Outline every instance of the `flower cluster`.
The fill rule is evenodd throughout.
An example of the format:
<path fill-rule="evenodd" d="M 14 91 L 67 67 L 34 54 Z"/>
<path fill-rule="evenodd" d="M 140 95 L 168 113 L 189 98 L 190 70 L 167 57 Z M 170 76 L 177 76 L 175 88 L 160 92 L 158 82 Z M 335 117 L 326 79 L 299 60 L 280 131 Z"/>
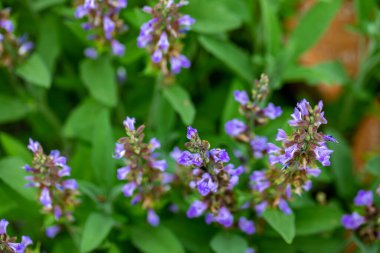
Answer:
<path fill-rule="evenodd" d="M 353 230 L 363 241 L 367 243 L 371 243 L 380 240 L 380 209 L 375 205 L 374 200 L 374 195 L 372 191 L 360 190 L 357 194 L 354 200 L 355 210 L 352 214 L 347 214 L 342 217 L 341 221 L 344 227 L 349 230 Z M 378 188 L 378 195 L 380 193 Z"/>
<path fill-rule="evenodd" d="M 165 160 L 159 160 L 158 155 L 155 151 L 161 147 L 160 142 L 155 138 L 151 139 L 148 143 L 144 143 L 144 125 L 142 125 L 136 129 L 135 126 L 135 119 L 127 117 L 124 123 L 127 136 L 118 140 L 116 144 L 114 158 L 119 159 L 125 158 L 125 166 L 117 170 L 117 178 L 122 181 L 126 180 L 127 182 L 123 188 L 123 192 L 126 197 L 132 197 L 131 203 L 134 204 L 141 202 L 143 208 L 148 210 L 147 215 L 147 221 L 153 226 L 157 226 L 160 220 L 159 217 L 154 210 L 160 199 L 169 188 L 169 183 L 172 181 L 170 175 L 165 172 L 167 168 L 167 164 Z"/>
<path fill-rule="evenodd" d="M 14 25 L 10 18 L 10 9 L 5 9 L 0 11 L 0 66 L 4 66 L 9 68 L 13 67 L 30 52 L 33 47 L 33 43 L 27 40 L 27 36 L 23 36 L 19 38 L 16 37 L 14 33 Z"/>
<path fill-rule="evenodd" d="M 178 74 L 182 68 L 189 68 L 191 64 L 187 57 L 181 54 L 182 47 L 180 40 L 189 29 L 195 20 L 188 15 L 183 15 L 178 11 L 181 7 L 187 4 L 187 1 L 182 0 L 178 3 L 174 3 L 174 0 L 161 0 L 153 7 L 144 6 L 143 10 L 151 15 L 152 19 L 142 25 L 140 33 L 137 40 L 138 47 L 147 49 L 151 55 L 151 59 L 154 64 L 158 65 L 165 76 L 172 74 Z M 170 62 L 170 72 L 168 69 L 168 65 Z"/>
<path fill-rule="evenodd" d="M 105 45 L 110 46 L 113 54 L 117 56 L 123 56 L 125 51 L 125 46 L 116 39 L 117 35 L 118 35 L 126 30 L 126 26 L 119 17 L 120 10 L 127 7 L 127 0 L 86 0 L 77 6 L 75 17 L 79 19 L 86 17 L 86 22 L 82 24 L 82 28 L 87 31 L 91 31 L 91 33 L 88 37 L 89 40 L 93 41 L 96 48 L 92 47 L 85 49 L 85 55 L 90 58 L 97 58 L 98 52 L 104 50 Z"/>
<path fill-rule="evenodd" d="M 28 149 L 32 151 L 34 155 L 32 166 L 26 164 L 23 169 L 32 175 L 25 177 L 29 182 L 26 186 L 35 187 L 39 190 L 39 200 L 43 207 L 43 212 L 51 214 L 54 216 L 56 222 L 60 223 L 73 221 L 72 211 L 78 203 L 77 196 L 79 193 L 77 189 L 78 185 L 75 179 L 69 179 L 66 177 L 70 176 L 71 168 L 67 165 L 67 161 L 66 157 L 62 156 L 58 150 L 52 150 L 49 155 L 45 154 L 41 145 L 31 139 L 29 141 Z M 60 228 L 57 224 L 46 229 L 46 233 L 48 237 L 53 237 L 58 233 Z"/>
<path fill-rule="evenodd" d="M 33 243 L 29 236 L 22 236 L 22 239 L 20 243 L 16 243 L 16 237 L 10 237 L 7 233 L 6 229 L 9 223 L 7 220 L 4 219 L 0 220 L 0 252 L 9 253 L 24 253 L 27 247 Z"/>
<path fill-rule="evenodd" d="M 216 148 L 210 150 L 210 145 L 206 140 L 201 140 L 196 129 L 188 126 L 187 133 L 187 138 L 189 141 L 185 145 L 189 151 L 184 151 L 176 157 L 178 164 L 191 169 L 192 179 L 190 182 L 190 187 L 197 190 L 200 195 L 200 199 L 194 201 L 191 205 L 187 212 L 187 216 L 190 218 L 198 217 L 207 212 L 205 219 L 208 224 L 216 222 L 226 227 L 231 227 L 234 223 L 234 217 L 232 213 L 236 210 L 236 200 L 233 189 L 239 181 L 239 176 L 245 171 L 244 167 L 239 167 L 235 169 L 232 164 L 227 164 L 230 160 L 228 153 L 223 149 Z M 244 232 L 252 235 L 255 231 L 254 222 L 244 217 L 240 217 L 238 224 L 239 228 Z"/>

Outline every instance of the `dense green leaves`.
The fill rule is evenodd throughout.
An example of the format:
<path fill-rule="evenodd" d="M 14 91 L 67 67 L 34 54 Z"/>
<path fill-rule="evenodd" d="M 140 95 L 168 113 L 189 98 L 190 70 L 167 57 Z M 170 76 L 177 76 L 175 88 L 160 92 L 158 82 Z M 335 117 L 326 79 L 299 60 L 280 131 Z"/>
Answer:
<path fill-rule="evenodd" d="M 294 239 L 296 230 L 295 225 L 295 218 L 294 214 L 288 215 L 287 215 L 276 209 L 268 209 L 264 212 L 263 216 L 266 221 L 270 224 L 272 228 L 278 232 L 286 242 L 290 244 L 293 240 Z"/>
<path fill-rule="evenodd" d="M 160 253 L 164 252 L 179 253 L 183 253 L 185 252 L 181 244 L 174 234 L 170 230 L 163 226 L 160 226 L 156 228 L 145 226 L 136 226 L 132 228 L 132 235 L 131 233 L 133 243 L 138 249 L 144 253 Z"/>
<path fill-rule="evenodd" d="M 21 119 L 27 115 L 31 108 L 29 106 L 18 99 L 13 97 L 1 94 L 0 95 L 0 124 L 5 123 L 16 121 Z"/>
<path fill-rule="evenodd" d="M 101 57 L 95 60 L 87 59 L 82 62 L 80 66 L 80 72 L 81 78 L 84 84 L 89 91 L 92 97 L 105 105 L 112 107 L 116 106 L 117 100 L 117 89 L 115 77 L 116 74 L 112 68 L 110 60 L 106 57 Z"/>
<path fill-rule="evenodd" d="M 80 251 L 83 253 L 90 252 L 98 247 L 107 236 L 111 230 L 115 222 L 109 217 L 99 213 L 92 213 L 88 218 L 84 226 L 82 237 L 80 244 Z"/>
<path fill-rule="evenodd" d="M 210 243 L 212 249 L 217 253 L 245 253 L 245 252 L 248 247 L 246 240 L 245 239 L 238 235 L 229 233 L 221 232 L 214 236 Z"/>
<path fill-rule="evenodd" d="M 180 115 L 182 120 L 185 125 L 190 125 L 193 121 L 196 113 L 195 108 L 187 91 L 177 85 L 163 89 L 163 93 L 168 102 L 172 105 L 173 109 Z"/>
<path fill-rule="evenodd" d="M 200 36 L 199 40 L 203 47 L 224 63 L 241 77 L 248 82 L 252 82 L 254 78 L 253 76 L 252 67 L 248 54 L 238 47 L 228 41 L 224 41 L 216 39 L 212 37 L 204 36 Z"/>
<path fill-rule="evenodd" d="M 42 59 L 40 55 L 36 53 L 35 53 L 29 57 L 24 64 L 20 66 L 16 71 L 17 74 L 25 80 L 35 85 L 45 88 L 49 88 L 51 85 L 51 75 L 48 68 L 46 64 Z"/>

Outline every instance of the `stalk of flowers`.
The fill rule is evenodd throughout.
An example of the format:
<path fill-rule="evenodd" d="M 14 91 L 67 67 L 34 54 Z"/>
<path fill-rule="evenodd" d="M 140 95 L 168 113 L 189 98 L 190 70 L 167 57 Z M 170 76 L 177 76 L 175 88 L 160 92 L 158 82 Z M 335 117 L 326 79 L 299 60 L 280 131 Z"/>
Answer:
<path fill-rule="evenodd" d="M 229 121 L 225 125 L 225 129 L 226 133 L 238 141 L 249 144 L 252 151 L 253 156 L 258 159 L 263 157 L 268 151 L 267 137 L 256 135 L 254 132 L 255 127 L 266 124 L 270 120 L 272 120 L 278 117 L 282 114 L 281 108 L 270 103 L 265 107 L 262 105 L 264 104 L 268 94 L 268 90 L 269 80 L 267 76 L 263 74 L 259 81 L 255 81 L 255 85 L 251 92 L 251 96 L 245 91 L 236 90 L 234 93 L 235 100 L 240 104 L 239 112 L 244 116 L 245 122 L 235 118 Z"/>
<path fill-rule="evenodd" d="M 223 149 L 215 148 L 210 150 L 210 144 L 205 140 L 201 140 L 196 129 L 188 126 L 187 133 L 187 139 L 190 141 L 185 144 L 188 151 L 184 151 L 177 157 L 177 163 L 183 166 L 191 169 L 191 176 L 190 187 L 197 190 L 200 195 L 198 200 L 196 200 L 192 203 L 187 212 L 188 218 L 198 217 L 206 213 L 206 223 L 216 222 L 227 228 L 232 226 L 237 223 L 238 227 L 244 232 L 252 235 L 255 231 L 254 222 L 242 216 L 235 224 L 233 213 L 237 211 L 237 203 L 235 195 L 233 191 L 239 180 L 239 175 L 245 171 L 243 167 L 234 168 L 233 164 L 227 164 L 230 160 L 228 153 Z"/>
<path fill-rule="evenodd" d="M 23 36 L 18 38 L 14 33 L 14 23 L 10 19 L 10 9 L 5 9 L 0 11 L 0 66 L 4 66 L 10 68 L 15 66 L 31 51 L 33 47 L 33 43 L 27 40 L 27 36 Z"/>
<path fill-rule="evenodd" d="M 58 150 L 52 150 L 49 155 L 45 154 L 41 144 L 31 139 L 29 141 L 28 149 L 33 152 L 34 158 L 31 166 L 27 164 L 23 168 L 32 175 L 26 177 L 28 187 L 34 187 L 38 189 L 39 202 L 43 205 L 43 212 L 54 216 L 56 224 L 46 229 L 46 236 L 53 238 L 60 230 L 62 225 L 66 222 L 72 222 L 74 219 L 72 213 L 75 207 L 80 202 L 76 199 L 79 194 L 78 190 L 78 185 L 75 179 L 68 178 L 70 175 L 71 169 L 67 164 L 67 158 L 61 155 Z"/>
<path fill-rule="evenodd" d="M 127 181 L 123 188 L 124 195 L 131 198 L 131 204 L 141 203 L 142 207 L 147 210 L 147 222 L 153 226 L 158 226 L 160 221 L 159 217 L 154 210 L 159 204 L 160 198 L 170 189 L 169 185 L 172 179 L 170 174 L 166 173 L 167 165 L 166 160 L 159 159 L 159 155 L 155 151 L 161 147 L 160 142 L 155 138 L 151 139 L 148 143 L 144 143 L 144 124 L 135 129 L 135 118 L 129 118 L 128 116 L 124 122 L 124 126 L 126 131 L 126 136 L 118 140 L 116 144 L 114 158 L 119 159 L 124 159 L 125 166 L 117 170 L 117 178 L 122 181 Z"/>
<path fill-rule="evenodd" d="M 191 64 L 188 58 L 181 53 L 183 47 L 180 41 L 185 35 L 195 21 L 195 20 L 188 15 L 184 15 L 179 12 L 179 9 L 183 6 L 188 4 L 188 2 L 183 0 L 176 4 L 174 0 L 159 0 L 159 2 L 153 7 L 144 6 L 143 10 L 151 15 L 152 19 L 142 25 L 137 41 L 138 48 L 146 48 L 151 55 L 152 62 L 160 68 L 164 76 L 168 76 L 178 74 L 182 68 L 189 68 Z M 168 67 L 170 64 L 170 71 Z"/>
<path fill-rule="evenodd" d="M 9 223 L 7 220 L 4 219 L 0 220 L 0 252 L 9 253 L 24 253 L 27 247 L 33 243 L 29 236 L 22 236 L 22 239 L 20 243 L 16 242 L 17 237 L 12 237 L 8 235 L 6 230 Z"/>
<path fill-rule="evenodd" d="M 380 237 L 380 209 L 375 205 L 374 198 L 375 196 L 372 191 L 360 190 L 355 197 L 354 202 L 355 207 L 353 213 L 343 215 L 341 221 L 344 227 L 348 230 L 350 230 L 357 234 L 362 241 L 366 243 L 373 243 L 379 241 Z M 380 187 L 378 189 L 378 196 Z"/>
<path fill-rule="evenodd" d="M 120 10 L 121 10 L 127 7 L 127 0 L 82 0 L 76 9 L 75 16 L 78 19 L 86 18 L 86 21 L 82 25 L 83 29 L 90 32 L 88 39 L 93 42 L 94 47 L 85 48 L 84 54 L 89 58 L 97 58 L 99 52 L 102 52 L 106 47 L 110 47 L 112 52 L 116 56 L 123 56 L 125 52 L 125 46 L 117 40 L 117 36 L 126 30 L 126 26 L 123 21 L 119 16 Z"/>

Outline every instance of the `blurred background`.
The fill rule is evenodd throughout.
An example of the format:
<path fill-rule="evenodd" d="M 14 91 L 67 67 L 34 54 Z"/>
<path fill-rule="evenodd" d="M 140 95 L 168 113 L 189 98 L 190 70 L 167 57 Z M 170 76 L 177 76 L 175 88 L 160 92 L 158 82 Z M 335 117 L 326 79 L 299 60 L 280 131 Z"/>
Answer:
<path fill-rule="evenodd" d="M 274 138 L 277 128 L 284 127 L 297 101 L 306 98 L 314 104 L 323 99 L 328 123 L 324 130 L 334 135 L 339 142 L 332 157 L 332 167 L 319 184 L 326 199 L 337 198 L 345 208 L 344 200 L 350 201 L 360 185 L 373 180 L 373 174 L 379 175 L 380 133 L 380 7 L 377 0 L 193 0 L 180 11 L 195 18 L 196 22 L 184 41 L 184 53 L 192 62 L 191 68 L 180 73 L 170 85 L 162 87 L 157 84 L 157 72 L 150 63 L 149 55 L 135 44 L 141 26 L 150 16 L 140 10 L 146 4 L 153 5 L 156 1 L 128 0 L 128 7 L 119 14 L 129 28 L 118 39 L 127 47 L 124 57 L 115 57 L 106 52 L 89 67 L 83 51 L 89 44 L 78 20 L 74 16 L 76 1 L 58 0 L 0 0 L 0 9 L 10 8 L 16 35 L 27 34 L 34 47 L 29 55 L 21 60 L 11 61 L 0 55 L 0 216 L 19 222 L 13 229 L 24 227 L 22 232 L 50 245 L 52 252 L 66 252 L 75 242 L 68 236 L 62 236 L 59 243 L 47 242 L 40 230 L 43 221 L 33 193 L 23 187 L 23 172 L 16 170 L 33 157 L 26 149 L 29 137 L 39 141 L 47 150 L 59 149 L 68 157 L 73 177 L 83 182 L 84 196 L 76 214 L 79 225 L 83 224 L 89 212 L 107 203 L 110 192 L 105 189 L 92 189 L 98 183 L 94 173 L 100 165 L 116 171 L 116 164 L 111 157 L 115 141 L 124 134 L 122 122 L 127 115 L 136 117 L 138 124 L 146 124 L 149 137 L 157 136 L 167 154 L 176 145 L 183 147 L 186 125 L 192 125 L 214 146 L 227 147 L 231 151 L 237 144 L 224 133 L 224 123 L 238 115 L 238 105 L 231 94 L 237 89 L 249 89 L 262 73 L 269 74 L 271 90 L 270 101 L 283 107 L 283 115 L 258 132 Z M 276 241 L 261 241 L 263 252 L 285 252 L 287 246 L 279 240 L 277 251 L 271 247 L 276 247 Z M 313 252 L 304 249 L 307 238 L 296 246 L 289 248 L 289 252 Z M 119 196 L 114 208 L 122 209 L 125 204 L 123 197 Z M 129 236 L 129 229 L 122 229 L 115 237 Z M 110 242 L 103 247 L 108 252 L 115 246 Z M 114 216 L 122 220 L 129 218 L 120 212 Z M 125 246 L 131 250 L 122 252 L 136 252 L 129 241 Z M 95 202 L 88 196 L 97 191 Z M 362 171 L 372 171 L 372 175 Z M 204 249 L 197 252 L 210 252 Z M 331 239 L 331 245 L 337 242 Z"/>

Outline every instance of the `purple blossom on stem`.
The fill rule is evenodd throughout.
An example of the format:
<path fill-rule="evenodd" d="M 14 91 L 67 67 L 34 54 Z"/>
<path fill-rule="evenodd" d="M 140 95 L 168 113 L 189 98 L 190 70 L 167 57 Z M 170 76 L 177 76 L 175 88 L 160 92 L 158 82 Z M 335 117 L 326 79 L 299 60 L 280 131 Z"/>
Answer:
<path fill-rule="evenodd" d="M 225 163 L 229 162 L 230 159 L 227 152 L 223 149 L 214 149 L 210 150 L 210 153 L 215 162 L 221 162 Z"/>
<path fill-rule="evenodd" d="M 231 213 L 225 206 L 221 207 L 218 213 L 215 217 L 215 219 L 217 222 L 225 227 L 231 227 L 233 224 L 233 219 L 234 219 Z"/>
<path fill-rule="evenodd" d="M 255 233 L 255 229 L 254 222 L 244 217 L 240 217 L 239 222 L 239 227 L 241 231 L 249 235 L 251 235 Z"/>
<path fill-rule="evenodd" d="M 280 199 L 278 205 L 279 209 L 285 214 L 288 215 L 292 214 L 292 211 L 288 204 L 284 199 Z"/>
<path fill-rule="evenodd" d="M 342 223 L 345 228 L 350 230 L 354 230 L 358 228 L 363 224 L 365 223 L 365 218 L 358 214 L 358 213 L 355 212 L 350 215 L 344 215 L 341 220 Z"/>
<path fill-rule="evenodd" d="M 55 238 L 57 234 L 61 231 L 61 228 L 59 226 L 55 225 L 52 226 L 48 227 L 47 227 L 45 231 L 45 233 L 48 238 Z"/>
<path fill-rule="evenodd" d="M 6 232 L 7 234 L 6 229 L 9 223 L 7 220 L 3 219 L 0 221 L 0 235 L 6 234 Z"/>
<path fill-rule="evenodd" d="M 217 190 L 218 186 L 216 182 L 214 182 L 210 175 L 211 174 L 205 173 L 202 175 L 202 179 L 200 179 L 197 183 L 199 193 L 203 196 L 207 196 L 210 192 L 217 192 Z"/>
<path fill-rule="evenodd" d="M 236 137 L 243 133 L 245 130 L 246 132 L 247 127 L 244 122 L 237 119 L 232 119 L 234 120 L 228 121 L 225 125 L 225 130 L 227 134 L 233 137 Z"/>
<path fill-rule="evenodd" d="M 373 203 L 373 192 L 371 191 L 360 190 L 357 194 L 354 200 L 355 205 L 360 206 L 371 206 Z"/>
<path fill-rule="evenodd" d="M 274 119 L 282 115 L 282 111 L 281 107 L 277 106 L 276 107 L 273 103 L 269 103 L 267 107 L 263 109 L 264 116 L 268 117 L 270 119 Z"/>
<path fill-rule="evenodd" d="M 201 201 L 197 200 L 192 203 L 187 212 L 187 217 L 190 218 L 198 217 L 202 215 L 207 208 L 208 207 L 207 204 L 206 204 Z"/>
<path fill-rule="evenodd" d="M 257 191 L 262 192 L 269 187 L 270 187 L 270 183 L 268 180 L 264 171 L 254 171 L 250 177 L 251 188 Z"/>
<path fill-rule="evenodd" d="M 234 90 L 234 95 L 235 99 L 240 105 L 244 106 L 249 102 L 249 98 L 247 93 L 246 91 L 242 91 L 236 90 L 235 92 Z"/>
<path fill-rule="evenodd" d="M 147 219 L 148 223 L 154 227 L 158 226 L 160 222 L 160 220 L 159 216 L 155 213 L 153 209 L 149 209 L 147 213 Z"/>
<path fill-rule="evenodd" d="M 196 138 L 197 135 L 198 137 L 198 131 L 190 126 L 188 126 L 187 131 L 187 132 L 186 136 L 188 140 L 190 140 Z"/>

